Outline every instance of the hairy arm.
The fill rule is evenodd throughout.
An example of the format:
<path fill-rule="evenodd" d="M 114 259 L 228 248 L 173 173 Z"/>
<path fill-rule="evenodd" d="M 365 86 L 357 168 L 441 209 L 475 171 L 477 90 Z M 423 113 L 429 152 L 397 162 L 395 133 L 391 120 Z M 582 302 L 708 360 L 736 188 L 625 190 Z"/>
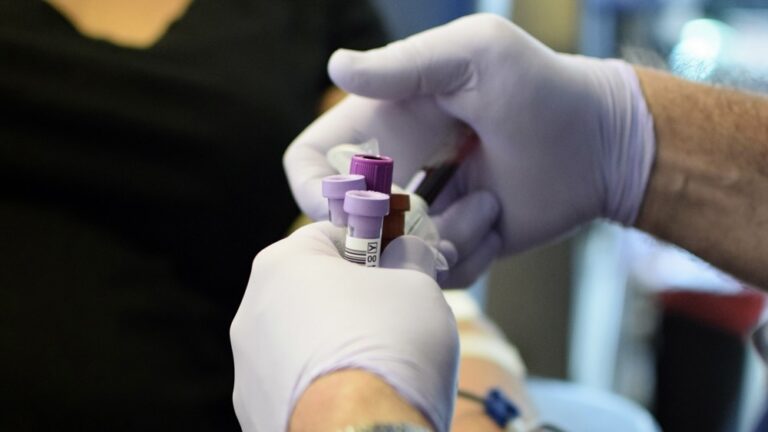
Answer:
<path fill-rule="evenodd" d="M 656 157 L 643 204 L 636 226 L 662 239 L 683 247 L 718 267 L 749 283 L 768 289 L 768 98 L 740 92 L 688 82 L 664 73 L 642 68 L 636 68 L 649 108 L 653 114 L 657 146 Z"/>

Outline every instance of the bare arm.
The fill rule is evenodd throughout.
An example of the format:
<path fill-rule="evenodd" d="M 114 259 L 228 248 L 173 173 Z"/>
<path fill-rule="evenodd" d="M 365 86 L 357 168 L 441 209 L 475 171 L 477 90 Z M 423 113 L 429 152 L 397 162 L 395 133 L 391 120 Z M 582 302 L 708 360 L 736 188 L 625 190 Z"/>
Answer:
<path fill-rule="evenodd" d="M 657 146 L 655 162 L 640 215 L 636 224 L 638 228 L 685 248 L 716 266 L 748 282 L 768 289 L 768 98 L 684 81 L 661 72 L 638 67 L 637 71 L 649 108 L 653 114 Z"/>
<path fill-rule="evenodd" d="M 342 430 L 349 426 L 369 426 L 375 423 L 392 424 L 408 424 L 432 430 L 428 422 L 419 411 L 410 405 L 390 386 L 376 375 L 360 370 L 343 370 L 322 377 L 311 384 L 298 401 L 291 418 L 289 429 L 292 432 L 310 431 L 315 432 L 333 432 Z"/>
<path fill-rule="evenodd" d="M 531 424 L 536 416 L 534 407 L 525 387 L 525 377 L 524 367 L 520 359 L 520 370 L 515 373 L 496 362 L 485 358 L 469 355 L 461 355 L 459 371 L 459 389 L 483 396 L 487 394 L 492 388 L 500 388 L 504 393 L 519 408 L 526 423 Z M 459 397 L 456 402 L 451 432 L 502 431 L 485 412 L 484 407 L 478 403 Z M 507 343 L 502 333 L 488 318 L 483 316 L 468 320 L 461 320 L 457 323 L 462 343 L 474 335 L 494 338 L 499 341 Z"/>
<path fill-rule="evenodd" d="M 312 431 L 337 431 L 349 426 L 364 426 L 376 423 L 393 424 L 406 423 L 423 427 L 431 430 L 429 424 L 420 412 L 399 396 L 396 391 L 377 376 L 360 370 L 346 370 L 330 374 L 317 380 L 307 389 L 299 400 L 293 413 L 289 430 L 293 432 Z M 483 396 L 493 387 L 500 387 L 521 410 L 524 417 L 529 421 L 534 417 L 535 413 L 524 386 L 524 376 L 513 374 L 495 362 L 481 358 L 471 357 L 462 357 L 459 372 L 459 388 Z M 470 431 L 501 431 L 478 403 L 459 398 L 456 404 L 451 430 L 455 432 Z M 463 321 L 458 323 L 460 335 L 474 334 L 490 336 L 503 340 L 503 336 L 485 318 L 472 321 Z"/>

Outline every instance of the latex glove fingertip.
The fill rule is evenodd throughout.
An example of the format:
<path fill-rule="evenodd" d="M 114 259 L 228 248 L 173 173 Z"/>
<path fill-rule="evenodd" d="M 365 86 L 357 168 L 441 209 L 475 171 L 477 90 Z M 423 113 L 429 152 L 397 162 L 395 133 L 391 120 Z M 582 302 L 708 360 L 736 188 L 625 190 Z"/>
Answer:
<path fill-rule="evenodd" d="M 456 247 L 450 240 L 440 239 L 436 246 L 437 250 L 444 256 L 449 267 L 454 266 L 458 261 L 459 255 Z"/>
<path fill-rule="evenodd" d="M 362 54 L 361 52 L 342 48 L 336 50 L 329 59 L 327 67 L 328 74 L 332 81 L 338 85 L 344 86 L 344 84 L 349 84 L 356 61 Z"/>

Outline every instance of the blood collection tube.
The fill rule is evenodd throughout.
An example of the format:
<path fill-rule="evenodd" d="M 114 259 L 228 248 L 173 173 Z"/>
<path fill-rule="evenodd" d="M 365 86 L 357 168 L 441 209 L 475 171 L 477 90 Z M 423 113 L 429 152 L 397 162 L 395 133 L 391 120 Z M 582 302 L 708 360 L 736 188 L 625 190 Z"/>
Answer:
<path fill-rule="evenodd" d="M 334 226 L 339 227 L 346 227 L 348 219 L 343 207 L 346 192 L 356 190 L 366 190 L 366 185 L 364 176 L 356 174 L 348 175 L 333 175 L 323 178 L 322 183 L 322 193 L 324 197 L 328 199 L 329 219 Z"/>
<path fill-rule="evenodd" d="M 373 191 L 348 191 L 345 196 L 343 208 L 348 216 L 347 235 L 345 241 L 344 258 L 351 262 L 364 265 L 368 267 L 378 267 L 381 248 L 381 240 L 383 219 L 389 212 L 390 199 L 388 195 Z"/>
<path fill-rule="evenodd" d="M 405 194 L 391 194 L 394 162 L 390 157 L 359 154 L 353 156 L 350 162 L 350 173 L 365 175 L 367 189 L 390 195 L 390 211 L 384 220 L 382 239 L 382 249 L 386 247 L 390 241 L 397 237 L 405 234 L 405 212 L 410 209 L 410 197 Z"/>
<path fill-rule="evenodd" d="M 393 169 L 394 163 L 391 157 L 383 156 L 378 156 L 372 155 L 361 154 L 353 156 L 350 162 L 350 174 L 359 174 L 365 176 L 366 186 L 367 190 L 383 193 L 389 195 L 391 192 L 391 188 L 393 176 Z"/>
<path fill-rule="evenodd" d="M 390 195 L 390 204 L 389 213 L 384 219 L 382 237 L 382 250 L 386 248 L 389 243 L 396 238 L 405 234 L 405 213 L 410 210 L 410 195 L 394 193 Z"/>

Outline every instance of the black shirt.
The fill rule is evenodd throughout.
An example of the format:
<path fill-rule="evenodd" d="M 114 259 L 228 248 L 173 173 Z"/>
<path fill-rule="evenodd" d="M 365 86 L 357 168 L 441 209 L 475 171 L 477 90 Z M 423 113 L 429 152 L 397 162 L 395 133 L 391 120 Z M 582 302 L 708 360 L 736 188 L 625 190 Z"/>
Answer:
<path fill-rule="evenodd" d="M 379 23 L 366 3 L 358 0 L 282 0 L 276 1 L 196 0 L 154 47 L 137 50 L 83 37 L 54 9 L 41 1 L 0 0 L 0 322 L 0 430 L 160 430 L 231 430 L 237 427 L 231 402 L 232 364 L 228 328 L 247 282 L 251 260 L 261 248 L 281 238 L 297 214 L 282 171 L 281 158 L 286 145 L 314 117 L 321 92 L 329 85 L 324 69 L 329 54 L 338 46 L 365 48 L 383 43 Z"/>

